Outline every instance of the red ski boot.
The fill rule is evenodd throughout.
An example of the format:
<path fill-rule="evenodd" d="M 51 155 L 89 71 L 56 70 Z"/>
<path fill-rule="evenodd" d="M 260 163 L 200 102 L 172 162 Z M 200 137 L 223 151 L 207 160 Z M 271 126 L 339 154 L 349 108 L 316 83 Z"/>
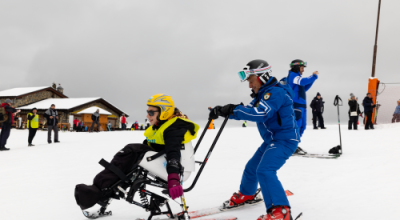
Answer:
<path fill-rule="evenodd" d="M 239 191 L 238 193 L 234 193 L 231 198 L 231 199 L 224 202 L 223 205 L 221 209 L 227 209 L 238 208 L 236 207 L 242 206 L 246 204 L 255 204 L 263 201 L 260 195 L 259 196 L 260 190 L 259 188 L 254 195 L 244 195 Z"/>
<path fill-rule="evenodd" d="M 293 217 L 292 219 L 290 208 L 286 206 L 277 206 L 269 209 L 267 215 L 263 215 L 258 218 L 257 220 L 293 220 Z"/>

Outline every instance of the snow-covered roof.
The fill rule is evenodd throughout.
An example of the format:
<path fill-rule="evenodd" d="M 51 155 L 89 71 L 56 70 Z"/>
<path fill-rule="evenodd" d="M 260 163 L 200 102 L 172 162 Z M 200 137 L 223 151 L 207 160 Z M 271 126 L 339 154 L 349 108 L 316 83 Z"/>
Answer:
<path fill-rule="evenodd" d="M 43 87 L 33 87 L 15 88 L 7 90 L 0 91 L 0 97 L 8 97 L 19 96 L 30 93 L 34 92 L 48 88 L 53 88 L 49 86 L 45 86 Z"/>
<path fill-rule="evenodd" d="M 85 104 L 102 98 L 98 97 L 95 97 L 97 98 L 52 98 L 43 100 L 26 106 L 18 107 L 18 109 L 27 110 L 29 110 L 35 107 L 35 108 L 40 109 L 48 109 L 53 104 L 55 105 L 56 109 L 65 110 L 80 106 Z"/>
<path fill-rule="evenodd" d="M 95 107 L 91 107 L 81 111 L 76 114 L 92 114 L 97 111 L 98 108 L 99 110 L 99 114 L 106 115 L 112 115 L 111 113 L 101 108 L 94 106 Z"/>

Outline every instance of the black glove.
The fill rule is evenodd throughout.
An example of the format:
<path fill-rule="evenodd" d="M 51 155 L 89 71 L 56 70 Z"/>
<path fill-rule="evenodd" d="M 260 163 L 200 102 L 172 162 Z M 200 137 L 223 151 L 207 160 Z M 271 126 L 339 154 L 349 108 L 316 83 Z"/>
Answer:
<path fill-rule="evenodd" d="M 216 119 L 220 116 L 224 117 L 228 117 L 229 115 L 233 114 L 233 110 L 239 105 L 229 104 L 228 105 L 222 106 L 217 106 L 212 109 L 211 110 L 210 115 L 209 113 L 209 118 L 212 119 Z M 241 105 L 243 105 L 242 103 Z"/>
<path fill-rule="evenodd" d="M 211 119 L 215 119 L 214 120 L 218 118 L 220 114 L 219 115 L 220 109 L 223 107 L 221 106 L 217 106 L 213 108 L 210 110 L 209 118 Z"/>
<path fill-rule="evenodd" d="M 229 104 L 224 106 L 220 109 L 220 116 L 227 117 L 232 114 L 233 116 L 233 111 L 238 105 Z"/>

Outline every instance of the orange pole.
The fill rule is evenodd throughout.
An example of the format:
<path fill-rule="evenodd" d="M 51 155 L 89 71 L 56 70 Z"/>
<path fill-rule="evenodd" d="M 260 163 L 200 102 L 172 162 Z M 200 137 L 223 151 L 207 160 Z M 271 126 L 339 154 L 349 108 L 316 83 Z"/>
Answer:
<path fill-rule="evenodd" d="M 375 103 L 376 105 L 377 94 L 378 96 L 378 90 L 379 80 L 376 78 L 370 78 L 369 80 L 368 89 L 368 93 L 371 93 L 374 105 Z M 375 124 L 375 117 L 376 108 L 373 109 L 372 119 L 372 123 Z"/>

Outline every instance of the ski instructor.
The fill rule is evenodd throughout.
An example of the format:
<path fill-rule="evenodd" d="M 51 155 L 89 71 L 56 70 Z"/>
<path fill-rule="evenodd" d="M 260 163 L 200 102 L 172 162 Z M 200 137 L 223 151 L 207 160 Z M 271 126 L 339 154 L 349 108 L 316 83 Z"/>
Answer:
<path fill-rule="evenodd" d="M 318 79 L 318 71 L 313 72 L 311 76 L 307 77 L 303 77 L 304 68 L 307 67 L 307 63 L 299 59 L 291 61 L 289 73 L 287 78 L 289 86 L 291 87 L 295 94 L 293 99 L 296 119 L 299 130 L 300 136 L 302 136 L 306 128 L 307 122 L 307 111 L 306 93 L 312 86 L 316 79 Z M 297 148 L 295 154 L 306 154 L 306 152 L 299 147 Z"/>
<path fill-rule="evenodd" d="M 274 219 L 291 220 L 290 205 L 284 190 L 277 176 L 276 172 L 281 168 L 296 149 L 300 140 L 295 119 L 293 105 L 293 92 L 288 86 L 285 78 L 278 82 L 275 77 L 270 76 L 271 71 L 271 67 L 265 60 L 253 60 L 246 65 L 243 70 L 239 72 L 239 76 L 242 82 L 248 81 L 249 87 L 253 90 L 251 96 L 253 100 L 248 106 L 230 104 L 223 106 L 217 106 L 212 109 L 209 115 L 211 119 L 215 119 L 219 116 L 228 117 L 231 119 L 252 121 L 257 123 L 258 130 L 264 141 L 253 156 L 246 165 L 242 178 L 239 192 L 234 194 L 224 205 L 227 209 L 250 203 L 256 202 L 257 196 L 257 186 L 260 185 L 267 211 L 267 214 L 261 216 L 256 220 L 270 220 Z"/>

